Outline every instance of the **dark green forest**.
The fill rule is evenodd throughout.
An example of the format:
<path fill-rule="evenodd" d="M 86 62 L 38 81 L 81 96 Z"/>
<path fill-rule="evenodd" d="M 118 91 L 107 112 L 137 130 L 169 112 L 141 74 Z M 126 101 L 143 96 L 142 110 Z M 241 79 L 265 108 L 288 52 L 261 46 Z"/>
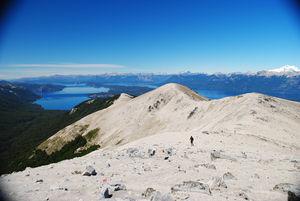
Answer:
<path fill-rule="evenodd" d="M 0 159 L 2 162 L 0 166 L 0 174 L 9 173 L 13 171 L 19 171 L 24 169 L 28 166 L 35 166 L 47 164 L 69 158 L 83 155 L 98 148 L 96 147 L 92 147 L 83 153 L 77 154 L 70 154 L 78 145 L 84 143 L 84 139 L 78 139 L 70 144 L 66 145 L 64 149 L 52 156 L 35 155 L 39 157 L 32 157 L 33 153 L 38 152 L 35 148 L 42 142 L 54 134 L 61 129 L 69 125 L 87 115 L 110 106 L 118 96 L 114 96 L 110 98 L 98 98 L 91 102 L 86 101 L 76 106 L 76 112 L 65 111 L 45 110 L 32 102 L 38 98 L 36 94 L 26 88 L 0 83 Z"/>

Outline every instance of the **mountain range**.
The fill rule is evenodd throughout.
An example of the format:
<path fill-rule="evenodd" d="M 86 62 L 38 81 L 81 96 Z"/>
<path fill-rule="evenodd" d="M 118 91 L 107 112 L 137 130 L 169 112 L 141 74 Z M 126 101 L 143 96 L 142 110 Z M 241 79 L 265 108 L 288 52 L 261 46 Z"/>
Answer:
<path fill-rule="evenodd" d="M 65 84 L 84 83 L 93 86 L 118 85 L 123 85 L 147 87 L 155 88 L 171 82 L 185 85 L 196 91 L 203 90 L 207 90 L 220 91 L 229 95 L 236 95 L 253 92 L 260 93 L 296 101 L 300 101 L 300 72 L 297 67 L 287 65 L 277 69 L 260 71 L 253 73 L 230 73 L 226 74 L 222 73 L 209 74 L 203 73 L 193 73 L 187 72 L 176 74 L 131 73 L 120 73 L 96 75 L 60 75 L 43 77 L 25 78 L 13 80 L 13 82 L 23 82 L 34 84 Z"/>

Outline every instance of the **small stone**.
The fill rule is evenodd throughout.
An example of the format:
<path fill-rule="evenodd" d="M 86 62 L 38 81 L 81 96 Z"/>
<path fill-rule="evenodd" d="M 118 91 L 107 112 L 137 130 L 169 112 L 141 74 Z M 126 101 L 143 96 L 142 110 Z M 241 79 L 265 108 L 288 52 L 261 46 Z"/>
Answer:
<path fill-rule="evenodd" d="M 38 179 L 40 180 L 36 180 L 36 183 L 42 183 L 43 181 L 43 179 Z"/>
<path fill-rule="evenodd" d="M 125 185 L 120 183 L 115 183 L 117 184 L 113 184 L 109 185 L 113 188 L 114 191 L 126 190 L 126 186 Z"/>
<path fill-rule="evenodd" d="M 235 177 L 232 173 L 228 172 L 227 172 L 223 174 L 223 179 L 226 180 L 235 179 Z"/>
<path fill-rule="evenodd" d="M 100 193 L 102 199 L 103 198 L 111 198 L 113 195 L 111 192 L 110 186 L 104 185 L 106 186 L 103 186 Z"/>
<path fill-rule="evenodd" d="M 154 156 L 156 152 L 156 150 L 152 148 L 150 148 L 149 150 L 148 148 L 148 153 L 150 157 Z"/>
<path fill-rule="evenodd" d="M 93 167 L 92 166 L 88 166 L 87 165 L 86 170 L 83 174 L 83 176 L 92 176 L 97 175 L 97 173 Z"/>

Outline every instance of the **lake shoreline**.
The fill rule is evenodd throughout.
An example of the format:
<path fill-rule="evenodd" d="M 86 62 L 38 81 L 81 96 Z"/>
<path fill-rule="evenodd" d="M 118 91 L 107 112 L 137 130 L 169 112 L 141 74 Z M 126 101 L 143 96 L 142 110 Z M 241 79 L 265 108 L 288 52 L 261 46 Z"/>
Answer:
<path fill-rule="evenodd" d="M 103 92 L 108 92 L 110 88 L 100 87 L 92 87 L 85 84 L 73 84 L 71 85 L 65 85 L 65 86 L 62 90 L 54 92 L 48 93 L 43 94 L 42 98 L 38 99 L 33 103 L 40 105 L 43 109 L 48 110 L 70 110 L 75 106 L 85 101 L 90 99 L 90 95 L 93 94 Z"/>

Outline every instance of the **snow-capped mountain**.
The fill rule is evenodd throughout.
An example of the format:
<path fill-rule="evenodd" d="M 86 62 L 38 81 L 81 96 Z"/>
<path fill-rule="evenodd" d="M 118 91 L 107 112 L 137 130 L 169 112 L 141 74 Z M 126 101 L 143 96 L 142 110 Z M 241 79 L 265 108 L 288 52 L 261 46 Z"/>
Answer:
<path fill-rule="evenodd" d="M 298 67 L 290 65 L 285 65 L 279 68 L 268 70 L 269 72 L 282 73 L 296 72 L 300 72 L 300 69 Z"/>
<path fill-rule="evenodd" d="M 284 66 L 277 68 L 269 70 L 265 70 L 257 72 L 257 75 L 264 76 L 284 76 L 291 77 L 300 75 L 300 69 L 298 67 L 291 65 L 284 65 Z"/>

